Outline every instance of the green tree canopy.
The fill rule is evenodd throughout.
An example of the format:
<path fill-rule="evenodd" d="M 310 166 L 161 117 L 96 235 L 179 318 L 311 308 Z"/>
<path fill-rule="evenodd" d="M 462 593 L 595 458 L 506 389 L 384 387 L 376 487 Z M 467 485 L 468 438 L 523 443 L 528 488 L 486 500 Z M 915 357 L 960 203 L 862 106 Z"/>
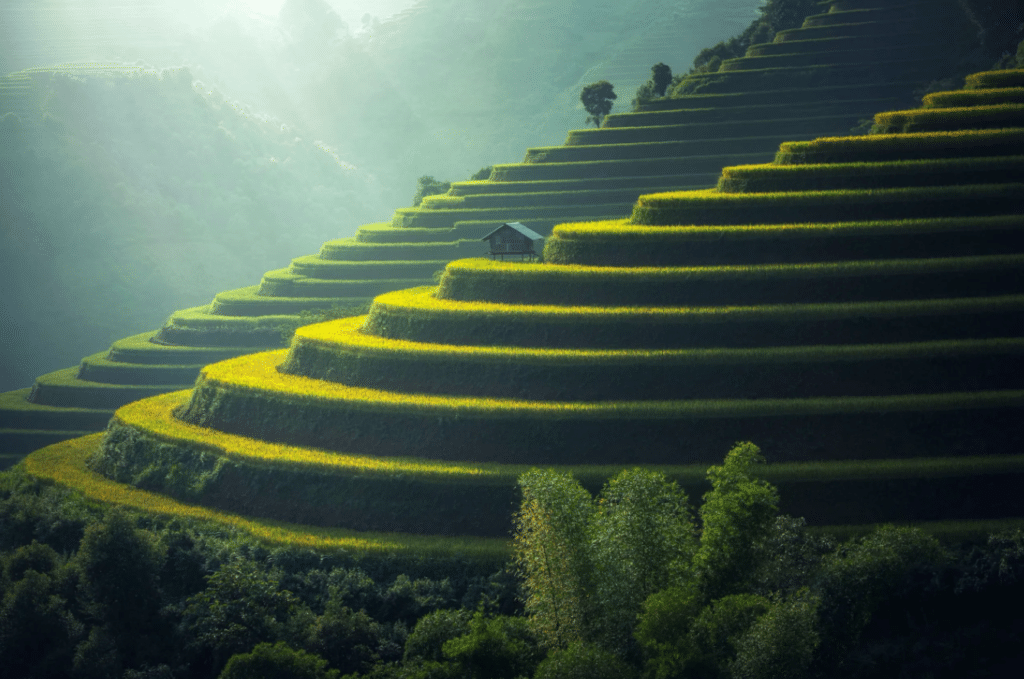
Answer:
<path fill-rule="evenodd" d="M 585 86 L 581 93 L 581 100 L 588 114 L 587 123 L 594 122 L 597 127 L 601 127 L 604 117 L 612 110 L 613 102 L 617 97 L 610 82 L 603 80 Z"/>
<path fill-rule="evenodd" d="M 670 67 L 663 63 L 658 63 L 652 67 L 652 75 L 651 80 L 653 84 L 653 94 L 658 97 L 663 97 L 668 87 L 672 80 L 672 72 Z"/>

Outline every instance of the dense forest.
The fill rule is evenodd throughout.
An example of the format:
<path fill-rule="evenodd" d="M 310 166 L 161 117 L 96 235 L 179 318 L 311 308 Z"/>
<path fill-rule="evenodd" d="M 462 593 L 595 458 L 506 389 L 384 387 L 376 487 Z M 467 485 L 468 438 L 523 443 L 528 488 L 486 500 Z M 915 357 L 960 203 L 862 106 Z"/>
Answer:
<path fill-rule="evenodd" d="M 512 561 L 505 565 L 448 558 L 419 559 L 397 553 L 373 556 L 261 544 L 245 534 L 211 524 L 168 520 L 83 501 L 81 496 L 38 482 L 17 469 L 0 476 L 0 659 L 7 677 L 256 678 L 366 677 L 396 679 L 699 677 L 1012 677 L 1019 669 L 1024 618 L 1013 602 L 1024 596 L 1024 533 L 1016 529 L 979 542 L 945 545 L 914 528 L 885 527 L 847 540 L 807 528 L 802 520 L 778 514 L 778 491 L 757 476 L 762 460 L 755 446 L 744 443 L 707 471 L 711 487 L 697 509 L 679 488 L 654 472 L 630 469 L 609 482 L 596 498 L 561 473 L 536 471 L 524 476 Z"/>

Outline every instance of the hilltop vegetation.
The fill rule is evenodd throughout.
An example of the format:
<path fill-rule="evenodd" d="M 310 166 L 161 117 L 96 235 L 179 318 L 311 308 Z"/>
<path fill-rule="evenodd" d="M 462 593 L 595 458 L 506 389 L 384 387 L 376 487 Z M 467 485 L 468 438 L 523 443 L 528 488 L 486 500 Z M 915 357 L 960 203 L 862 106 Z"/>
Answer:
<path fill-rule="evenodd" d="M 707 473 L 714 483 L 696 514 L 685 493 L 656 473 L 632 470 L 609 482 L 596 498 L 565 474 L 535 470 L 521 479 L 524 495 L 516 541 L 517 564 L 475 564 L 471 561 L 274 546 L 214 523 L 175 520 L 94 504 L 76 493 L 33 480 L 18 469 L 0 475 L 0 661 L 11 679 L 54 677 L 197 678 L 256 676 L 231 673 L 261 665 L 269 676 L 408 678 L 579 677 L 814 677 L 848 679 L 927 672 L 936 679 L 980 673 L 1001 677 L 1020 660 L 1021 612 L 1000 602 L 1019 600 L 1024 579 L 1024 534 L 1004 533 L 976 545 L 945 547 L 916 529 L 888 527 L 846 542 L 806 529 L 802 520 L 777 515 L 778 491 L 760 479 L 757 449 L 745 444 Z M 281 668 L 308 666 L 310 674 L 285 674 Z"/>

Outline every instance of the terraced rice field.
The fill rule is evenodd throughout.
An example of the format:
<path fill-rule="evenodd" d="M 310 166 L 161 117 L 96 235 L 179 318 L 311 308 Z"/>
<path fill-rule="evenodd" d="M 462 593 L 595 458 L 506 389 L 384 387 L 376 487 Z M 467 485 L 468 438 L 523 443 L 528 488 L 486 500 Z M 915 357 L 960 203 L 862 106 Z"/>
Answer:
<path fill-rule="evenodd" d="M 835 1 L 822 4 L 822 14 L 809 17 L 802 28 L 783 32 L 771 43 L 751 46 L 745 58 L 726 61 L 720 73 L 710 74 L 685 96 L 651 102 L 637 112 L 610 115 L 600 129 L 572 131 L 563 146 L 529 149 L 522 163 L 495 166 L 488 181 L 456 182 L 447 196 L 429 198 L 420 207 L 398 209 L 389 223 L 364 225 L 353 238 L 326 242 L 319 253 L 296 258 L 288 267 L 268 272 L 260 284 L 220 293 L 209 305 L 174 312 L 163 327 L 134 340 L 131 354 L 112 346 L 107 354 L 84 358 L 82 365 L 39 377 L 35 390 L 8 393 L 0 433 L 0 449 L 8 452 L 7 462 L 56 438 L 76 436 L 82 430 L 47 409 L 61 407 L 107 411 L 147 394 L 189 388 L 203 362 L 282 345 L 296 325 L 309 321 L 298 314 L 358 305 L 388 291 L 434 284 L 434 274 L 452 260 L 483 255 L 486 249 L 479 239 L 505 221 L 518 221 L 546 236 L 556 224 L 629 217 L 637 197 L 654 192 L 712 189 L 724 167 L 768 163 L 782 143 L 844 134 L 877 111 L 909 105 L 914 88 L 945 75 L 953 58 L 947 36 L 964 21 L 954 0 L 874 2 Z M 27 84 L 47 73 L 37 70 L 9 76 L 0 86 L 0 109 L 31 117 L 35 90 Z M 1023 135 L 990 128 L 958 141 L 969 155 L 984 135 L 993 148 L 1005 149 L 1004 155 L 1024 155 Z M 750 172 L 721 179 L 723 189 L 763 180 Z M 830 219 L 845 220 L 852 201 L 833 206 Z M 779 203 L 778 219 L 791 220 L 805 209 L 805 202 L 787 213 Z M 807 155 L 818 150 L 796 145 L 786 153 Z M 942 153 L 950 140 L 941 139 L 931 153 Z M 988 83 L 985 87 L 1014 90 L 1004 83 Z M 1012 105 L 1011 99 L 985 104 Z M 981 204 L 992 198 L 978 193 Z M 906 216 L 917 207 L 907 203 Z M 40 416 L 28 414 L 39 405 Z"/>
<path fill-rule="evenodd" d="M 553 466 L 573 472 L 592 488 L 622 468 L 637 464 L 659 467 L 693 493 L 702 493 L 702 470 L 719 460 L 736 440 L 754 440 L 767 455 L 769 479 L 779 487 L 784 510 L 819 526 L 848 527 L 884 522 L 969 527 L 1022 523 L 1017 489 L 1024 478 L 1022 411 L 1024 212 L 1016 179 L 1022 161 L 982 143 L 940 154 L 934 135 L 975 135 L 960 105 L 949 109 L 938 130 L 816 140 L 808 146 L 827 150 L 828 161 L 800 160 L 799 145 L 784 144 L 775 162 L 723 170 L 722 177 L 758 179 L 751 185 L 640 196 L 630 219 L 556 225 L 546 246 L 544 264 L 463 259 L 449 264 L 439 284 L 378 295 L 368 314 L 297 329 L 289 348 L 231 359 L 204 367 L 194 388 L 122 407 L 90 459 L 91 479 L 113 498 L 145 491 L 149 497 L 261 521 L 280 520 L 319 527 L 486 540 L 507 534 L 515 501 L 515 477 L 530 466 Z M 68 442 L 34 453 L 47 461 L 45 476 L 70 485 L 81 484 L 81 462 L 56 463 Z M 1024 91 L 1024 70 L 970 80 L 975 92 L 990 82 Z M 927 181 L 904 182 L 923 148 L 929 150 Z M 850 177 L 875 176 L 873 188 L 849 188 Z M 711 204 L 720 218 L 710 225 L 696 220 Z M 839 204 L 849 220 L 829 222 Z M 949 170 L 967 162 L 980 174 Z M 1022 115 L 1007 132 L 1024 131 Z M 936 203 L 952 216 L 935 216 Z"/>

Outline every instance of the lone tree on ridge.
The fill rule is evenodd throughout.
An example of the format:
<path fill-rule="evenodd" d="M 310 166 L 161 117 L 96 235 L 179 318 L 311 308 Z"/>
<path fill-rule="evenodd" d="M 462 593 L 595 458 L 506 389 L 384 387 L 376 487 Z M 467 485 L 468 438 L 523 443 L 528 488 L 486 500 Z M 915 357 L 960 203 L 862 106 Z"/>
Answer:
<path fill-rule="evenodd" d="M 652 81 L 654 86 L 653 91 L 654 95 L 658 97 L 664 97 L 667 89 L 672 80 L 672 72 L 670 67 L 663 63 L 658 63 L 652 67 Z"/>
<path fill-rule="evenodd" d="M 586 111 L 590 114 L 587 119 L 588 123 L 593 122 L 599 128 L 604 118 L 610 111 L 612 107 L 612 101 L 618 97 L 613 90 L 613 85 L 607 81 L 603 80 L 584 87 L 580 97 Z"/>

